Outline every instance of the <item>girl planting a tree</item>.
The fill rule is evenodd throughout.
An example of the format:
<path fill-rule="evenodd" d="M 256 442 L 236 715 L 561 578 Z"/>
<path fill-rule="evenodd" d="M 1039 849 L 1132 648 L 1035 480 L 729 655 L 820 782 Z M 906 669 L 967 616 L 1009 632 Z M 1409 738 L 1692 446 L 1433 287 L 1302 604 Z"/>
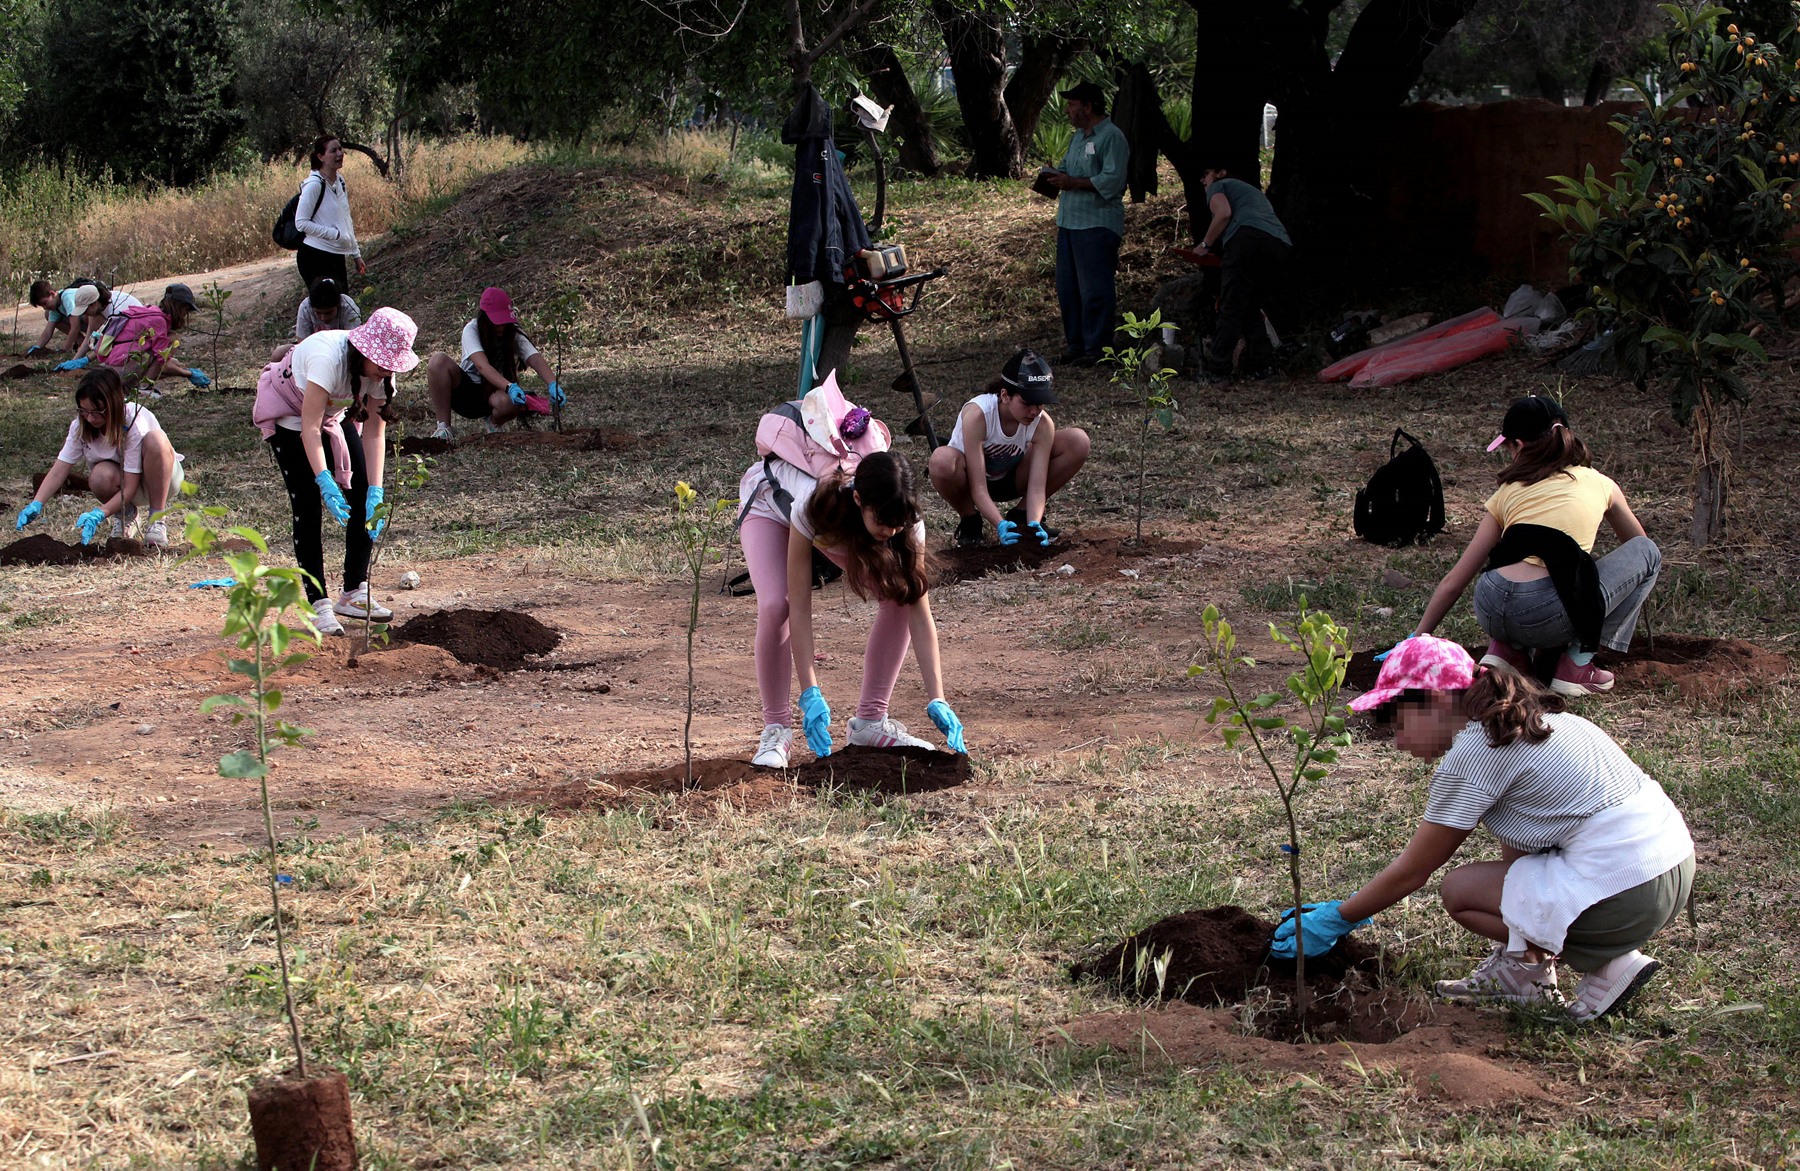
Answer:
<path fill-rule="evenodd" d="M 910 464 L 883 449 L 817 478 L 775 455 L 752 464 L 741 481 L 740 496 L 746 503 L 740 538 L 759 606 L 754 656 L 765 725 L 753 763 L 765 767 L 787 767 L 793 736 L 790 686 L 797 672 L 805 738 L 820 758 L 831 753 L 831 712 L 816 678 L 812 602 L 814 548 L 840 567 L 857 596 L 879 602 L 865 650 L 861 696 L 846 729 L 849 744 L 878 747 L 932 747 L 889 716 L 889 703 L 909 646 L 913 646 L 928 698 L 926 712 L 954 751 L 965 751 L 962 724 L 945 700 L 936 630 L 928 597 L 928 573 L 918 489 Z M 859 440 L 872 425 L 866 411 L 849 408 L 830 380 L 806 399 L 822 401 L 821 425 L 851 440 Z"/>
<path fill-rule="evenodd" d="M 368 523 L 384 499 L 385 428 L 394 418 L 394 376 L 413 369 L 420 361 L 412 346 L 418 329 L 410 317 L 384 306 L 354 330 L 321 330 L 302 341 L 281 361 L 266 366 L 259 380 L 253 418 L 272 449 L 291 501 L 296 560 L 307 575 L 306 592 L 315 612 L 314 626 L 323 634 L 343 634 L 339 616 L 384 622 L 392 613 L 371 598 L 366 580 L 372 545 L 384 522 Z M 334 604 L 325 587 L 322 523 L 324 510 L 347 530 L 342 592 Z"/>

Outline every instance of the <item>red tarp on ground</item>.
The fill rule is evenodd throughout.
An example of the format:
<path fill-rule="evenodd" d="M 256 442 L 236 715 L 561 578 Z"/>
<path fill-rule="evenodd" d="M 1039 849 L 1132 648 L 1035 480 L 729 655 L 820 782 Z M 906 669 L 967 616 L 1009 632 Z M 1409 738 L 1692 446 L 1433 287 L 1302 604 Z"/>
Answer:
<path fill-rule="evenodd" d="M 1358 352 L 1326 367 L 1317 375 L 1320 381 L 1332 382 L 1349 378 L 1361 371 L 1372 359 L 1390 354 L 1400 349 L 1492 324 L 1502 319 L 1491 307 L 1483 307 L 1399 339 Z"/>
<path fill-rule="evenodd" d="M 1534 333 L 1541 323 L 1537 317 L 1520 317 L 1499 320 L 1489 324 L 1395 350 L 1371 360 L 1351 381 L 1351 387 L 1390 386 L 1432 373 L 1445 371 L 1508 349 L 1516 335 Z"/>

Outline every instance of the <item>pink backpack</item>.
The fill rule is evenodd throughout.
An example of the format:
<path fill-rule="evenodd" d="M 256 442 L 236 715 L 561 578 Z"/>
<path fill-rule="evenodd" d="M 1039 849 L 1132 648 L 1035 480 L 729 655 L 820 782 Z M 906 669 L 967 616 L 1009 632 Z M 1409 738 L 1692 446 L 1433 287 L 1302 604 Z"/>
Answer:
<path fill-rule="evenodd" d="M 111 367 L 123 367 L 131 354 L 156 347 L 159 338 L 167 339 L 170 335 L 169 323 L 166 314 L 158 306 L 133 306 L 109 317 L 96 344 L 101 362 Z M 165 346 L 156 356 L 166 358 L 169 347 Z"/>
<path fill-rule="evenodd" d="M 764 476 L 772 489 L 772 500 L 785 517 L 791 513 L 792 498 L 776 481 L 770 464 L 779 459 L 819 480 L 839 470 L 853 471 L 863 456 L 891 449 L 891 434 L 886 424 L 846 400 L 838 388 L 834 372 L 803 398 L 789 401 L 762 415 L 756 433 L 757 453 L 764 458 Z M 748 499 L 738 521 L 740 525 L 750 506 Z"/>

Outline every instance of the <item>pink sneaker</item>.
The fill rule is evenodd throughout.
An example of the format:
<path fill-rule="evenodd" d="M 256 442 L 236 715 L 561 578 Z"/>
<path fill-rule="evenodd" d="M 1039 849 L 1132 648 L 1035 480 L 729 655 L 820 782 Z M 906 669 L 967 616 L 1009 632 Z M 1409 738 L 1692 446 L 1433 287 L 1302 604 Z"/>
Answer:
<path fill-rule="evenodd" d="M 1565 653 L 1560 659 L 1550 685 L 1553 692 L 1566 697 L 1577 697 L 1609 691 L 1613 687 L 1615 679 L 1614 674 L 1590 663 L 1585 666 L 1575 664 Z"/>
<path fill-rule="evenodd" d="M 1567 1004 L 1567 1012 L 1576 1022 L 1585 1023 L 1600 1019 L 1618 1010 L 1640 990 L 1660 968 L 1660 962 L 1635 950 L 1610 961 L 1581 979 L 1575 998 Z"/>
<path fill-rule="evenodd" d="M 1491 640 L 1486 652 L 1480 660 L 1481 665 L 1491 667 L 1507 667 L 1523 675 L 1530 676 L 1532 672 L 1532 662 L 1529 652 L 1499 640 Z"/>
<path fill-rule="evenodd" d="M 1525 1005 L 1538 1004 L 1564 1004 L 1559 988 L 1555 957 L 1547 957 L 1535 964 L 1525 962 L 1522 956 L 1505 952 L 1504 946 L 1496 946 L 1489 955 L 1469 976 L 1459 980 L 1437 981 L 1434 986 L 1435 995 L 1453 1002 L 1475 1004 L 1509 1003 Z"/>

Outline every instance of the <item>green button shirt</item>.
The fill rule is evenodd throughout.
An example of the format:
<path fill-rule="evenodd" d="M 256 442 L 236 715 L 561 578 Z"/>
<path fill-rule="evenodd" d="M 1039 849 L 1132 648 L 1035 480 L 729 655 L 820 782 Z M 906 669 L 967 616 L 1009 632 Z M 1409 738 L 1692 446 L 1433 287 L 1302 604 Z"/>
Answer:
<path fill-rule="evenodd" d="M 1061 164 L 1061 170 L 1072 177 L 1090 179 L 1096 189 L 1060 192 L 1056 222 L 1058 227 L 1072 230 L 1106 228 L 1122 238 L 1124 226 L 1122 195 L 1127 185 L 1126 176 L 1129 147 L 1125 136 L 1110 119 L 1102 118 L 1090 130 L 1076 132 Z"/>

